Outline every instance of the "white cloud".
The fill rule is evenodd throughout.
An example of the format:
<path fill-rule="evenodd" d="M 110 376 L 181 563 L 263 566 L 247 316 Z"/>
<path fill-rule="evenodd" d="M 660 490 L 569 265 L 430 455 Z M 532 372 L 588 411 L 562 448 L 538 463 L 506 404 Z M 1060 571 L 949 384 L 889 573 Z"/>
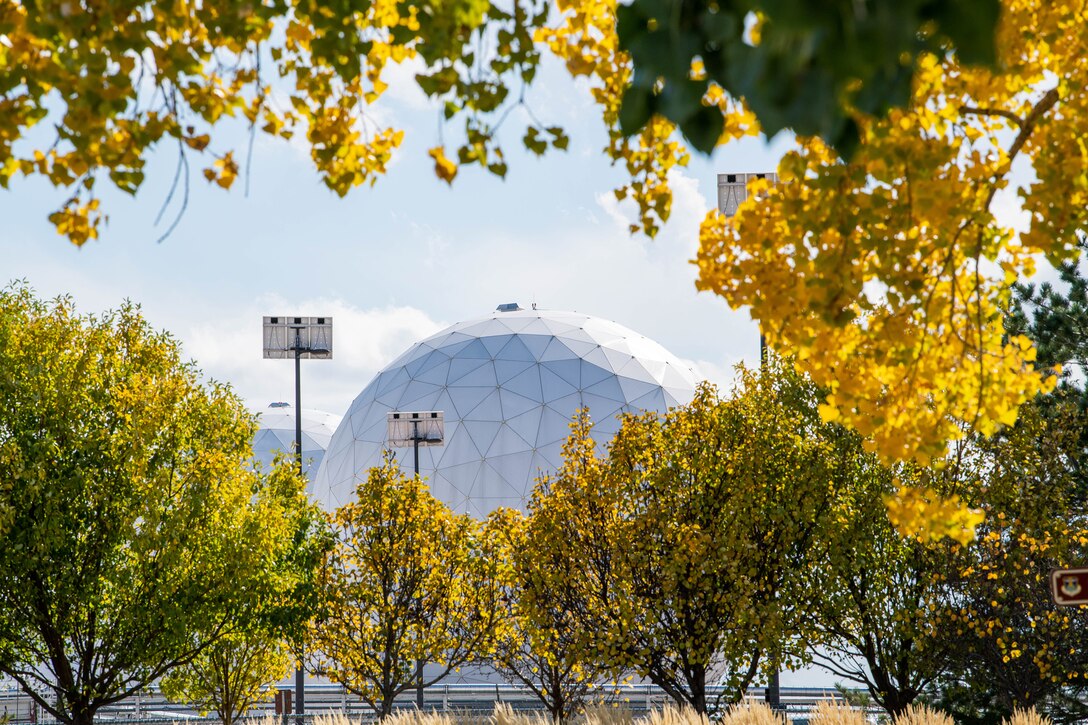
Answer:
<path fill-rule="evenodd" d="M 434 320 L 421 310 L 404 306 L 388 306 L 360 309 L 341 299 L 319 298 L 291 304 L 278 295 L 266 295 L 224 318 L 193 325 L 179 334 L 187 356 L 193 358 L 209 378 L 231 381 L 236 391 L 253 406 L 260 407 L 277 400 L 292 402 L 294 398 L 293 361 L 262 359 L 261 319 L 268 314 L 330 316 L 334 319 L 333 360 L 302 361 L 302 405 L 341 415 L 353 399 L 380 369 L 417 341 L 444 327 L 445 323 Z"/>

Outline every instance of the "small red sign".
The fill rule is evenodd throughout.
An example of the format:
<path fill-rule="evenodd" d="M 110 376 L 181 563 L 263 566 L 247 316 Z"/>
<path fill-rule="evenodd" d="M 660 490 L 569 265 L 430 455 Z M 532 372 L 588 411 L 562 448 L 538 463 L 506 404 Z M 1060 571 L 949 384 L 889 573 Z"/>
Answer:
<path fill-rule="evenodd" d="M 1065 606 L 1080 605 L 1088 605 L 1088 568 L 1081 568 L 1077 569 L 1056 569 L 1051 571 L 1050 579 L 1052 596 L 1056 604 Z"/>

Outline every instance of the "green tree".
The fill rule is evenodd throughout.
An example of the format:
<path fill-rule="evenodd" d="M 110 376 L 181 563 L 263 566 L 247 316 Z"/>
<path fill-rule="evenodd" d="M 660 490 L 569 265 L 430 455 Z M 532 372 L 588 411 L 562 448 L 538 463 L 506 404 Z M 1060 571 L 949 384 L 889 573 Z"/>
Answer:
<path fill-rule="evenodd" d="M 864 450 L 858 434 L 838 428 L 842 487 L 836 508 L 817 541 L 819 563 L 809 571 L 814 580 L 813 597 L 805 603 L 812 632 L 811 659 L 834 674 L 864 687 L 875 702 L 894 717 L 903 714 L 948 667 L 954 643 L 940 627 L 940 615 L 948 601 L 945 574 L 958 563 L 947 545 L 922 542 L 898 532 L 889 518 L 884 499 L 894 494 L 897 485 L 933 486 L 934 471 L 913 466 L 888 467 Z"/>
<path fill-rule="evenodd" d="M 499 585 L 494 560 L 487 558 L 479 524 L 468 515 L 455 515 L 432 495 L 419 478 L 406 478 L 391 453 L 356 487 L 356 499 L 337 510 L 332 518 L 339 540 L 323 569 L 324 607 L 311 633 L 311 645 L 318 671 L 365 700 L 382 719 L 391 713 L 396 696 L 417 686 L 416 661 L 440 665 L 422 684 L 427 687 L 468 661 L 486 660 L 491 654 Z"/>
<path fill-rule="evenodd" d="M 291 544 L 273 565 L 277 570 L 273 575 L 282 581 L 292 570 L 299 573 L 287 599 L 272 600 L 271 609 L 260 625 L 220 638 L 200 651 L 191 661 L 171 671 L 161 682 L 162 691 L 170 699 L 195 705 L 204 712 L 214 711 L 224 725 L 230 725 L 260 700 L 272 697 L 275 690 L 268 685 L 282 678 L 305 636 L 308 617 L 317 610 L 319 603 L 318 571 L 333 542 L 325 515 L 303 489 L 297 489 L 290 495 L 271 500 L 264 515 L 285 521 L 282 535 Z M 295 467 L 294 461 L 277 458 L 275 466 Z M 289 605 L 283 612 L 275 610 Z"/>
<path fill-rule="evenodd" d="M 172 701 L 192 704 L 203 713 L 213 711 L 224 725 L 230 725 L 254 705 L 273 696 L 276 690 L 269 685 L 283 678 L 292 660 L 286 641 L 252 634 L 225 638 L 206 648 L 191 662 L 171 672 L 160 683 L 163 694 Z"/>
<path fill-rule="evenodd" d="M 0 562 L 0 669 L 21 685 L 43 710 L 69 725 L 89 725 L 100 708 L 129 696 L 229 636 L 268 626 L 296 629 L 307 614 L 295 597 L 312 577 L 294 556 L 298 535 L 284 511 L 304 496 L 303 480 L 286 465 L 261 475 L 248 467 L 255 424 L 241 402 L 224 385 L 201 383 L 198 369 L 181 360 L 178 344 L 166 334 L 153 331 L 131 304 L 99 317 L 78 315 L 67 298 L 45 304 L 23 285 L 0 290 L 0 430 L 0 546 L 7 553 Z"/>
<path fill-rule="evenodd" d="M 531 503 L 530 534 L 552 587 L 566 597 L 564 605 L 584 632 L 586 656 L 616 671 L 629 670 L 661 687 L 675 702 L 704 713 L 715 703 L 708 700 L 708 686 L 725 682 L 731 700 L 739 699 L 765 661 L 787 663 L 805 635 L 800 610 L 791 603 L 806 590 L 812 543 L 833 500 L 835 475 L 811 391 L 787 365 L 775 361 L 760 375 L 746 372 L 732 399 L 721 399 L 710 386 L 701 386 L 691 404 L 672 409 L 662 419 L 653 414 L 626 417 L 604 460 L 596 454 L 585 415 L 575 421 L 565 451 L 564 465 L 554 477 L 542 479 Z"/>
<path fill-rule="evenodd" d="M 1079 476 L 1083 417 L 1069 400 L 1058 406 L 1040 401 L 1025 410 L 1018 424 L 990 440 L 975 440 L 963 466 L 969 475 L 981 477 L 983 494 L 978 501 L 988 515 L 960 565 L 947 576 L 951 594 L 950 624 L 941 628 L 956 644 L 955 666 L 943 684 L 943 704 L 965 722 L 995 722 L 1018 708 L 1034 708 L 1057 722 L 1082 722 L 1088 713 L 1081 699 L 1088 690 L 1088 613 L 1077 607 L 1059 607 L 1050 599 L 1049 576 L 1051 569 L 1083 566 L 1088 554 L 1088 523 L 1084 515 L 1084 480 Z"/>
<path fill-rule="evenodd" d="M 500 613 L 493 658 L 496 670 L 509 682 L 527 687 L 542 703 L 555 723 L 570 721 L 584 705 L 587 697 L 605 671 L 587 658 L 581 646 L 578 625 L 563 603 L 563 595 L 541 566 L 549 560 L 539 554 L 544 543 L 530 539 L 528 519 L 517 510 L 501 509 L 490 515 L 487 524 L 487 534 L 493 554 L 501 564 L 503 586 L 500 599 Z"/>

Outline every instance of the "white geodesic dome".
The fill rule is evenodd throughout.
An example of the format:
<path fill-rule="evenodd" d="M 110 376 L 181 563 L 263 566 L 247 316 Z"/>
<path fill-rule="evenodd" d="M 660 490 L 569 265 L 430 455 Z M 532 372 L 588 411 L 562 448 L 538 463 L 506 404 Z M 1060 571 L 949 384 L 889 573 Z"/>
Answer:
<path fill-rule="evenodd" d="M 490 316 L 456 324 L 418 343 L 383 369 L 355 399 L 336 431 L 314 483 L 314 495 L 329 510 L 352 500 L 356 483 L 381 460 L 387 434 L 388 411 L 443 411 L 445 423 L 445 445 L 419 448 L 420 474 L 427 479 L 432 492 L 455 511 L 482 517 L 499 506 L 524 508 L 538 475 L 560 467 L 562 445 L 568 435 L 571 418 L 580 407 L 588 407 L 595 425 L 594 437 L 603 444 L 618 431 L 618 413 L 665 409 L 691 400 L 697 379 L 692 370 L 660 345 L 616 323 L 573 312 L 525 310 L 506 304 Z M 412 448 L 394 448 L 403 471 L 411 475 L 414 465 Z"/>
<path fill-rule="evenodd" d="M 265 408 L 252 410 L 258 415 L 259 428 L 253 439 L 253 460 L 265 468 L 271 464 L 278 452 L 289 456 L 293 452 L 296 430 L 295 406 L 284 402 L 274 402 Z M 311 483 L 323 459 L 333 434 L 341 420 L 340 416 L 318 410 L 303 408 L 301 412 L 301 448 L 303 456 L 303 469 Z"/>

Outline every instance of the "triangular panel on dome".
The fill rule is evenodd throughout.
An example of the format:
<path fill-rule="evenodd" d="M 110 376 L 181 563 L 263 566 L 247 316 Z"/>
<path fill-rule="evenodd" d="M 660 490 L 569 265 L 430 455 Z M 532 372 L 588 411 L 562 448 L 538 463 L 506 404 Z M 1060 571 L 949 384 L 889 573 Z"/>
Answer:
<path fill-rule="evenodd" d="M 531 463 L 534 453 L 533 449 L 529 448 L 510 453 L 501 454 L 494 457 L 491 461 L 493 468 L 501 475 L 502 479 L 512 492 L 519 496 L 523 495 L 527 492 L 525 488 L 524 472 Z"/>
<path fill-rule="evenodd" d="M 531 336 L 545 336 L 550 338 L 552 334 L 543 320 L 539 317 L 533 317 L 528 319 L 526 324 L 516 332 L 522 337 Z"/>
<path fill-rule="evenodd" d="M 458 353 L 458 357 L 463 358 L 482 358 L 491 359 L 492 356 L 483 343 L 481 339 L 476 339 L 469 343 L 462 349 Z"/>
<path fill-rule="evenodd" d="M 665 393 L 665 399 L 668 406 L 672 407 L 680 405 L 685 405 L 693 400 L 693 391 L 689 388 L 671 388 L 667 387 L 663 389 Z"/>
<path fill-rule="evenodd" d="M 670 387 L 690 387 L 692 377 L 689 370 L 683 370 L 672 364 L 668 364 L 662 378 L 663 385 Z"/>
<path fill-rule="evenodd" d="M 519 462 L 523 467 L 529 460 L 518 460 L 519 453 L 489 459 L 485 464 L 481 466 L 472 488 L 473 495 L 486 499 L 497 500 L 509 506 L 512 499 L 520 504 L 522 494 L 523 484 L 519 481 L 511 482 L 507 477 L 508 471 L 517 471 Z M 532 457 L 532 451 L 520 454 L 528 453 Z"/>
<path fill-rule="evenodd" d="M 458 335 L 457 340 L 444 343 L 438 347 L 441 351 L 452 359 L 457 359 L 461 350 L 462 350 L 477 339 L 463 335 Z"/>
<path fill-rule="evenodd" d="M 609 363 L 609 368 L 615 372 L 619 371 L 633 359 L 632 355 L 607 348 L 603 348 L 606 357 Z"/>
<path fill-rule="evenodd" d="M 633 358 L 617 372 L 617 375 L 647 382 L 655 382 L 650 372 L 648 371 L 639 358 Z"/>
<path fill-rule="evenodd" d="M 533 442 L 534 447 L 542 447 L 557 443 L 562 443 L 571 435 L 570 424 L 573 417 L 546 406 L 542 412 L 536 438 Z"/>
<path fill-rule="evenodd" d="M 551 400 L 547 401 L 547 406 L 570 419 L 578 409 L 586 406 L 583 395 L 580 391 L 575 393 Z M 591 416 L 595 415 L 591 410 Z"/>
<path fill-rule="evenodd" d="M 556 319 L 545 319 L 544 322 L 548 329 L 555 335 L 560 337 L 571 332 L 582 329 L 583 325 L 574 324 Z"/>
<path fill-rule="evenodd" d="M 608 378 L 583 389 L 583 393 L 610 399 L 619 404 L 625 403 L 626 398 L 618 380 L 614 375 Z"/>
<path fill-rule="evenodd" d="M 563 360 L 555 360 L 540 364 L 542 368 L 547 370 L 574 388 L 577 389 L 581 387 L 581 365 L 579 359 L 574 358 Z"/>
<path fill-rule="evenodd" d="M 593 419 L 599 421 L 613 417 L 618 413 L 622 411 L 624 407 L 623 401 L 613 399 L 595 395 L 588 393 L 583 393 L 583 397 L 584 405 L 592 411 Z"/>
<path fill-rule="evenodd" d="M 482 447 L 486 456 L 490 458 L 495 456 L 504 455 L 534 447 L 534 441 L 525 439 L 508 425 L 501 425 L 486 448 Z"/>
<path fill-rule="evenodd" d="M 560 338 L 552 338 L 544 351 L 539 358 L 541 362 L 570 359 L 576 359 L 577 357 L 573 351 L 563 343 Z"/>
<path fill-rule="evenodd" d="M 602 419 L 595 421 L 592 436 L 602 447 L 602 450 L 606 448 L 609 443 L 621 427 L 622 422 L 620 417 L 617 415 L 602 418 Z M 644 411 L 631 408 L 628 406 L 618 412 L 639 414 Z"/>
<path fill-rule="evenodd" d="M 397 387 L 405 384 L 410 381 L 410 377 L 407 371 L 403 368 L 398 368 L 381 373 L 371 385 L 375 395 L 381 395 Z"/>
<path fill-rule="evenodd" d="M 358 420 L 359 429 L 356 426 L 356 417 L 351 417 L 353 436 L 356 440 L 371 441 L 384 441 L 386 436 L 387 427 L 387 423 L 385 418 L 367 420 L 360 416 Z M 395 410 L 395 407 L 388 407 L 387 410 Z"/>
<path fill-rule="evenodd" d="M 512 333 L 491 335 L 481 338 L 482 343 L 488 352 L 489 356 L 493 359 L 497 357 L 499 352 L 515 337 Z"/>
<path fill-rule="evenodd" d="M 419 381 L 412 381 L 407 386 L 399 402 L 401 410 L 410 410 L 433 409 L 433 403 L 427 401 L 433 401 L 437 399 L 443 388 L 432 383 L 426 383 Z"/>
<path fill-rule="evenodd" d="M 479 450 L 468 431 L 462 426 L 454 426 L 452 431 L 448 430 L 444 446 L 438 447 L 427 447 L 432 451 L 440 451 L 435 462 L 443 468 L 459 465 L 474 461 L 478 461 L 483 458 L 483 452 Z"/>
<path fill-rule="evenodd" d="M 543 406 L 539 406 L 520 415 L 505 419 L 505 424 L 515 431 L 521 438 L 527 441 L 535 441 L 540 423 L 541 415 L 543 411 Z"/>
<path fill-rule="evenodd" d="M 592 351 L 601 347 L 599 343 L 588 338 L 583 340 L 573 336 L 564 336 L 562 339 L 565 345 L 575 353 L 579 357 L 586 355 Z"/>
<path fill-rule="evenodd" d="M 551 365 L 541 365 L 539 377 L 544 401 L 550 401 L 577 392 L 578 385 L 558 374 L 552 369 L 552 365 L 561 364 L 563 362 L 558 362 Z"/>
<path fill-rule="evenodd" d="M 283 445 L 273 430 L 263 429 L 257 432 L 253 439 L 252 447 L 255 451 L 260 450 L 271 450 Z"/>
<path fill-rule="evenodd" d="M 454 386 L 450 385 L 446 390 L 453 402 L 455 416 L 464 419 L 489 419 L 492 414 L 492 409 L 477 410 L 490 395 L 494 397 L 494 411 L 499 411 L 498 389 L 494 386 Z"/>
<path fill-rule="evenodd" d="M 489 360 L 482 365 L 462 375 L 455 380 L 450 379 L 450 385 L 454 384 L 458 386 L 497 386 L 495 367 L 493 362 Z"/>
<path fill-rule="evenodd" d="M 542 400 L 542 391 L 540 375 L 540 367 L 534 363 L 532 368 L 528 369 L 519 375 L 505 382 L 502 387 L 503 390 L 509 391 L 538 402 Z"/>
<path fill-rule="evenodd" d="M 498 356 L 506 360 L 518 360 L 530 362 L 535 362 L 536 358 L 532 351 L 524 344 L 522 335 L 518 335 L 511 338 L 501 349 Z"/>
<path fill-rule="evenodd" d="M 510 390 L 501 387 L 499 391 L 502 410 L 502 419 L 512 418 L 539 406 L 541 404 L 539 400 L 518 394 Z"/>
<path fill-rule="evenodd" d="M 403 368 L 410 377 L 414 379 L 421 371 L 433 366 L 436 355 L 435 351 L 431 351 L 426 354 L 422 355 L 407 363 Z M 448 357 L 440 353 L 436 353 L 440 360 Z"/>
<path fill-rule="evenodd" d="M 505 382 L 529 369 L 539 364 L 534 361 L 498 359 L 494 362 L 496 374 L 496 380 L 499 385 L 503 385 Z"/>
<path fill-rule="evenodd" d="M 579 376 L 580 382 L 579 387 L 584 389 L 611 377 L 614 375 L 610 370 L 585 360 L 579 360 Z M 601 359 L 607 364 L 602 353 L 601 351 Z"/>
<path fill-rule="evenodd" d="M 442 355 L 441 358 L 436 364 L 432 365 L 421 371 L 414 376 L 415 380 L 422 382 L 430 383 L 442 386 L 447 384 L 449 376 L 450 360 Z"/>
<path fill-rule="evenodd" d="M 484 366 L 490 366 L 491 362 L 489 358 L 453 358 L 450 363 L 447 383 L 454 383 L 458 381 L 467 374 L 476 370 Z"/>
<path fill-rule="evenodd" d="M 477 420 L 491 420 L 500 421 L 503 419 L 501 401 L 498 387 L 488 388 L 488 394 L 466 415 L 466 419 Z M 455 393 L 464 389 L 455 389 Z"/>
<path fill-rule="evenodd" d="M 630 401 L 659 389 L 659 386 L 655 383 L 629 377 L 621 377 L 617 378 L 619 384 L 622 389 L 625 400 Z"/>
<path fill-rule="evenodd" d="M 664 372 L 668 364 L 664 360 L 660 360 L 647 358 L 641 358 L 642 364 L 651 375 L 654 380 L 660 383 L 664 374 Z"/>
<path fill-rule="evenodd" d="M 501 421 L 493 420 L 462 420 L 461 425 L 467 432 L 472 439 L 477 449 L 486 453 L 492 444 L 495 437 L 504 425 Z"/>
<path fill-rule="evenodd" d="M 646 410 L 653 410 L 664 411 L 667 407 L 663 391 L 659 388 L 631 401 L 631 405 Z"/>
<path fill-rule="evenodd" d="M 522 342 L 533 356 L 535 360 L 539 361 L 553 338 L 550 334 L 523 334 L 519 336 Z"/>
<path fill-rule="evenodd" d="M 611 362 L 605 354 L 606 347 L 599 346 L 591 350 L 582 356 L 582 362 L 592 364 L 602 369 L 611 370 Z"/>
<path fill-rule="evenodd" d="M 501 324 L 504 329 L 514 333 L 519 333 L 533 326 L 537 322 L 539 318 L 530 316 L 499 314 L 493 318 L 494 323 Z"/>

